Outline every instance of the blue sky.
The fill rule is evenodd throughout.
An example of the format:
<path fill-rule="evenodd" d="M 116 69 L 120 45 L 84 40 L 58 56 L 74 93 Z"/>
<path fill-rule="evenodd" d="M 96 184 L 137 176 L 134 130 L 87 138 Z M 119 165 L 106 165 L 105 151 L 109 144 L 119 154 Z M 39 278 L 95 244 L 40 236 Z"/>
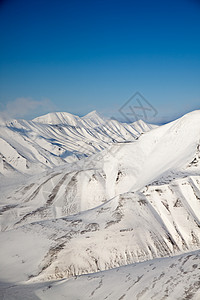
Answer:
<path fill-rule="evenodd" d="M 17 0 L 2 0 L 0 6 L 0 34 L 1 38 L 0 57 L 0 109 L 4 111 L 16 106 L 20 99 L 26 99 L 26 103 L 38 103 L 27 108 L 20 117 L 29 118 L 51 111 L 66 111 L 80 115 L 96 110 L 108 116 L 119 116 L 118 110 L 138 90 L 158 112 L 154 122 L 164 122 L 189 111 L 200 108 L 200 1 L 194 0 L 142 1 L 100 0 L 83 1 L 73 0 L 57 1 L 37 0 L 33 1 Z"/>

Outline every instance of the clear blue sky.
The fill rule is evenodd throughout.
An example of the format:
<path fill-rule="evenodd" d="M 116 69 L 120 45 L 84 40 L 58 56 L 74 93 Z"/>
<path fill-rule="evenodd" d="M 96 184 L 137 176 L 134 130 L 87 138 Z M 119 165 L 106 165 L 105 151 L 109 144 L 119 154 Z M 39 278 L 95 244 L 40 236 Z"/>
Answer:
<path fill-rule="evenodd" d="M 138 90 L 158 111 L 157 121 L 169 120 L 185 112 L 200 108 L 200 1 L 190 0 L 147 1 L 109 0 L 93 0 L 89 1 L 67 0 L 63 1 L 39 0 L 32 1 L 22 0 L 5 0 L 0 2 L 0 33 L 1 37 L 0 56 L 0 109 L 5 110 L 6 105 L 19 98 L 26 98 L 39 102 L 49 98 L 49 104 L 39 110 L 33 110 L 24 117 L 35 116 L 52 110 L 69 112 L 81 115 L 85 114 L 94 109 L 109 116 L 115 116 L 119 108 Z"/>

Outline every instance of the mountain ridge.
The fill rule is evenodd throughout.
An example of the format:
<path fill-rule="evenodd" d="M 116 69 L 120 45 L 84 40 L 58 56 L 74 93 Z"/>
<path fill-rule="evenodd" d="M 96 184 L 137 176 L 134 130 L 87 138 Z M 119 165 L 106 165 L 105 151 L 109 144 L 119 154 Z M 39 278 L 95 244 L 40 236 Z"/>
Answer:
<path fill-rule="evenodd" d="M 13 120 L 1 125 L 0 139 L 0 173 L 9 176 L 15 171 L 27 174 L 45 170 L 66 163 L 70 163 L 78 160 L 82 157 L 90 155 L 108 147 L 112 142 L 123 141 L 127 139 L 134 140 L 143 132 L 150 130 L 151 126 L 147 124 L 140 125 L 136 123 L 132 125 L 127 124 L 123 124 L 117 121 L 105 120 L 99 117 L 96 113 L 92 112 L 91 115 L 81 118 L 68 113 L 51 113 L 37 118 L 32 121 L 18 120 Z M 1 154 L 1 148 L 3 151 Z"/>

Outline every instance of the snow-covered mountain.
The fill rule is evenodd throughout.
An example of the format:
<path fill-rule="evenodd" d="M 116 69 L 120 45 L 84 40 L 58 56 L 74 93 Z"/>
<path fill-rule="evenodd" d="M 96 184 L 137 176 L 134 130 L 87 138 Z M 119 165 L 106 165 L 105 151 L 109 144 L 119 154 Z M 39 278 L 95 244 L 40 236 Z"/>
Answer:
<path fill-rule="evenodd" d="M 20 183 L 2 176 L 2 186 L 0 220 L 1 231 L 0 238 L 0 281 L 4 282 L 2 295 L 10 295 L 6 290 L 6 282 L 11 287 L 13 283 L 20 284 L 24 293 L 29 291 L 41 299 L 119 299 L 161 299 L 165 297 L 172 299 L 198 299 L 199 280 L 200 218 L 200 111 L 194 111 L 177 120 L 160 127 L 148 125 L 141 121 L 133 124 L 122 124 L 115 120 L 105 120 L 93 112 L 81 118 L 65 113 L 55 113 L 40 117 L 32 121 L 16 121 L 2 125 L 3 141 L 19 153 L 22 147 L 19 138 L 25 139 L 27 143 L 27 153 L 32 153 L 32 148 L 41 153 L 46 149 L 49 161 L 52 154 L 42 142 L 46 141 L 52 148 L 52 139 L 67 151 L 74 160 L 67 160 L 60 155 L 54 154 L 55 161 L 48 167 L 41 167 L 41 159 L 34 160 L 35 170 L 31 162 L 29 166 L 35 175 L 30 176 L 30 172 L 14 168 L 20 173 L 27 174 Z M 121 287 L 114 288 L 115 282 L 121 282 Z M 2 143 L 0 151 L 8 152 Z M 30 283 L 25 288 L 21 283 Z M 84 285 L 84 294 L 79 293 Z M 79 147 L 81 140 L 84 147 Z M 66 281 L 61 278 L 72 278 Z M 14 156 L 12 151 L 9 157 Z M 94 275 L 81 275 L 92 273 Z M 35 135 L 35 140 L 30 137 Z"/>
<path fill-rule="evenodd" d="M 121 123 L 115 120 L 108 120 L 101 118 L 96 112 L 93 112 L 81 118 L 68 113 L 51 113 L 37 118 L 32 121 L 16 120 L 0 123 L 0 174 L 9 176 L 14 172 L 25 174 L 31 174 L 45 171 L 46 169 L 61 165 L 67 162 L 72 162 L 84 156 L 88 156 L 99 151 L 106 148 L 113 143 L 127 141 L 133 141 L 142 133 L 152 129 L 153 125 L 149 125 L 141 121 L 130 124 Z"/>

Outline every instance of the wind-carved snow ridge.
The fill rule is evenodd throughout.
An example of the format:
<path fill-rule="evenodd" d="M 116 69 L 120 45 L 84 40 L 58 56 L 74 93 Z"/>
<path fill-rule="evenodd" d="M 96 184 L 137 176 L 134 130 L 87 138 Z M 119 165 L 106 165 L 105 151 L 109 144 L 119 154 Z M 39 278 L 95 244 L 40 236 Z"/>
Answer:
<path fill-rule="evenodd" d="M 53 143 L 61 143 L 76 156 L 79 148 L 79 159 L 75 163 L 71 161 L 55 164 L 41 172 L 41 162 L 34 161 L 38 169 L 33 176 L 28 175 L 21 183 L 8 182 L 1 195 L 0 218 L 1 231 L 0 236 L 0 280 L 3 284 L 3 295 L 12 300 L 13 293 L 21 288 L 21 295 L 29 295 L 32 300 L 36 295 L 41 299 L 111 299 L 199 299 L 199 286 L 200 210 L 200 111 L 194 111 L 166 125 L 154 128 L 141 122 L 129 125 L 120 123 L 115 120 L 104 121 L 93 112 L 82 118 L 63 113 L 52 114 L 38 118 L 32 122 L 18 121 L 4 128 L 8 134 L 7 139 L 1 137 L 3 146 L 1 153 L 10 173 L 17 169 L 20 174 L 25 162 L 33 169 L 30 157 L 34 154 L 29 150 L 29 160 L 23 147 L 19 149 L 19 141 L 15 139 L 16 129 L 21 142 L 26 136 L 34 136 L 36 141 L 41 136 L 41 141 L 54 137 Z M 20 151 L 21 157 L 16 165 L 16 157 Z M 83 147 L 81 157 L 80 143 Z M 55 160 L 62 158 L 54 155 Z M 84 285 L 84 294 L 80 294 Z M 35 150 L 32 137 L 31 144 Z"/>

